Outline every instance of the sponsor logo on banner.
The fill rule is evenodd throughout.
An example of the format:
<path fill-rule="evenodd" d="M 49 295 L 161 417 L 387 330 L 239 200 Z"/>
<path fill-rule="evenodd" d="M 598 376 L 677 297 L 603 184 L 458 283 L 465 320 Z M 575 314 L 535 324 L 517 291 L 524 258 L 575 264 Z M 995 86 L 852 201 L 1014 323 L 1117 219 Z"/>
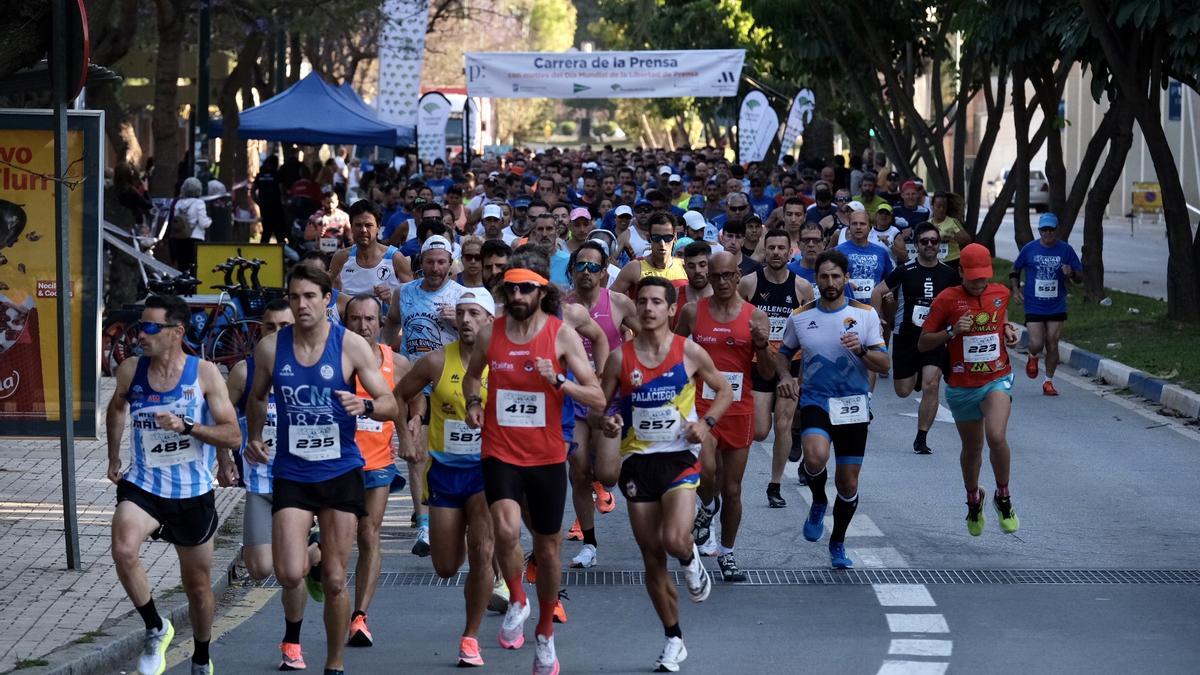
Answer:
<path fill-rule="evenodd" d="M 417 119 L 418 153 L 420 159 L 424 161 L 432 161 L 439 158 L 445 159 L 446 149 L 446 125 L 449 119 L 451 111 L 451 103 L 444 95 L 438 92 L 430 92 L 421 97 Z"/>
<path fill-rule="evenodd" d="M 778 131 L 778 116 L 771 107 L 765 95 L 760 91 L 755 90 L 748 93 L 743 99 L 739 115 L 738 132 L 738 161 L 742 163 L 761 161 L 766 155 Z"/>
<path fill-rule="evenodd" d="M 791 106 L 782 139 L 778 163 L 782 166 L 784 154 L 789 154 L 792 148 L 803 134 L 806 125 L 811 122 L 815 105 L 815 97 L 812 91 L 806 88 L 797 93 Z"/>
<path fill-rule="evenodd" d="M 413 127 L 417 125 L 418 106 L 429 5 L 428 0 L 383 0 L 383 15 L 388 18 L 380 30 L 380 80 L 377 104 L 380 119 L 399 126 Z"/>

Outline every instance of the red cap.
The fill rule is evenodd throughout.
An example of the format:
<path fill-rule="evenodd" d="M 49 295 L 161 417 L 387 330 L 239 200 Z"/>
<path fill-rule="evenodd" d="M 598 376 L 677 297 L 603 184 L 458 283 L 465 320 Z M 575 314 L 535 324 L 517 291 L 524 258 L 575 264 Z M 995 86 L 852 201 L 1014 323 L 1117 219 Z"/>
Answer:
<path fill-rule="evenodd" d="M 901 187 L 901 192 L 911 189 L 920 191 L 921 186 L 914 181 L 910 180 L 903 183 Z"/>
<path fill-rule="evenodd" d="M 993 275 L 991 255 L 986 247 L 977 243 L 973 243 L 961 248 L 959 259 L 964 280 L 972 280 L 982 278 L 990 279 Z"/>

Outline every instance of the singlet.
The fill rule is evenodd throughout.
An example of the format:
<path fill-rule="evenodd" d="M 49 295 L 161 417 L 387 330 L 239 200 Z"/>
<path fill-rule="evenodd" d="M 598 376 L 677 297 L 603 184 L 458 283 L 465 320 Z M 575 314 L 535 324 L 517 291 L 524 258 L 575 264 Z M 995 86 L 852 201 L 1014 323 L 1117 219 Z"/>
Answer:
<path fill-rule="evenodd" d="M 431 459 L 445 465 L 463 468 L 476 468 L 480 463 L 482 433 L 480 429 L 471 429 L 465 424 L 466 407 L 463 391 L 463 381 L 466 370 L 462 363 L 461 342 L 456 340 L 444 347 L 444 364 L 439 377 L 434 384 L 429 404 L 430 416 L 428 443 Z M 481 378 L 482 383 L 480 394 L 486 410 L 488 374 L 486 366 Z"/>
<path fill-rule="evenodd" d="M 339 277 L 343 291 L 351 296 L 363 294 L 375 295 L 374 287 L 382 283 L 395 288 L 399 284 L 395 274 L 393 257 L 399 250 L 394 246 L 388 246 L 379 263 L 371 267 L 364 267 L 359 264 L 356 257 L 358 246 L 350 246 L 348 257 L 340 272 Z"/>
<path fill-rule="evenodd" d="M 818 301 L 810 302 L 789 318 L 780 352 L 789 358 L 799 350 L 802 354 L 803 387 L 801 391 L 800 406 L 815 405 L 829 412 L 833 425 L 869 421 L 868 396 L 870 389 L 868 370 L 864 361 L 841 343 L 842 335 L 851 332 L 856 332 L 862 345 L 869 349 L 885 349 L 878 315 L 872 306 L 847 298 L 841 308 L 832 311 L 824 309 Z M 855 397 L 861 419 L 838 420 L 835 416 L 842 407 L 837 405 Z"/>
<path fill-rule="evenodd" d="M 800 305 L 800 299 L 796 294 L 796 274 L 789 272 L 784 282 L 776 284 L 765 277 L 764 268 L 757 271 L 754 297 L 748 301 L 767 315 L 770 325 L 769 343 L 776 349 L 782 340 L 788 318 Z"/>
<path fill-rule="evenodd" d="M 838 245 L 836 249 L 843 252 L 847 257 L 849 264 L 846 296 L 864 303 L 870 303 L 872 292 L 875 286 L 892 271 L 891 259 L 887 250 L 877 244 L 869 243 L 861 247 L 850 241 Z"/>
<path fill-rule="evenodd" d="M 629 235 L 629 246 L 634 252 L 634 259 L 642 259 L 644 254 L 650 247 L 650 243 L 648 238 L 641 235 L 635 223 L 631 222 L 628 229 Z"/>
<path fill-rule="evenodd" d="M 392 450 L 392 442 L 396 432 L 395 425 L 392 421 L 381 422 L 364 415 L 356 417 L 356 430 L 355 439 L 364 460 L 364 470 L 368 471 L 385 468 L 393 463 Z M 383 376 L 390 392 L 395 385 L 394 374 L 394 353 L 389 347 L 382 345 L 375 345 L 382 356 L 382 363 L 379 367 L 379 372 Z M 362 385 L 360 380 L 355 378 L 356 394 L 359 398 L 371 398 Z"/>
<path fill-rule="evenodd" d="M 594 307 L 589 310 L 590 317 L 600 326 L 607 339 L 610 352 L 619 349 L 623 341 L 621 327 L 614 322 L 612 314 L 611 293 L 606 287 L 598 290 L 599 296 Z M 585 337 L 580 336 L 589 360 L 595 369 L 592 341 Z M 577 297 L 573 296 L 572 302 L 578 302 Z"/>
<path fill-rule="evenodd" d="M 327 320 L 336 325 L 341 325 L 341 319 L 338 307 L 338 298 L 341 292 L 337 289 L 331 289 L 331 297 L 326 309 Z"/>
<path fill-rule="evenodd" d="M 487 356 L 489 371 L 489 397 L 485 406 L 485 420 L 482 436 L 482 456 L 521 466 L 537 466 L 562 463 L 566 458 L 566 448 L 561 424 L 552 423 L 564 410 L 564 391 L 555 388 L 537 373 L 535 363 L 536 358 L 550 359 L 558 372 L 563 372 L 556 354 L 556 337 L 563 324 L 559 318 L 548 316 L 542 330 L 526 344 L 513 343 L 506 335 L 507 315 L 494 320 Z"/>
<path fill-rule="evenodd" d="M 248 461 L 244 454 L 246 442 L 248 441 L 248 429 L 245 413 L 255 373 L 255 362 L 252 355 L 245 360 L 247 371 L 243 391 L 236 404 L 236 408 L 242 435 L 242 470 L 244 483 L 248 492 L 260 494 L 272 494 L 272 467 L 275 455 L 276 443 L 277 413 L 273 391 L 268 394 L 267 413 L 262 432 L 262 438 L 268 449 L 268 460 L 264 465 Z"/>
<path fill-rule="evenodd" d="M 686 282 L 687 278 L 682 258 L 668 257 L 666 268 L 661 269 L 653 266 L 648 259 L 643 259 L 639 261 L 640 265 L 640 278 L 653 276 L 662 277 L 670 281 L 678 281 L 682 280 Z"/>
<path fill-rule="evenodd" d="M 660 364 L 652 368 L 643 364 L 637 356 L 634 343 L 630 342 L 621 345 L 622 367 L 619 385 L 620 409 L 623 422 L 620 450 L 622 459 L 637 454 L 648 454 L 695 450 L 684 437 L 684 424 L 697 420 L 695 408 L 695 385 L 687 376 L 684 359 L 685 337 L 673 335 L 668 353 Z"/>
<path fill-rule="evenodd" d="M 160 428 L 154 416 L 160 411 L 190 417 L 198 423 L 211 423 L 208 406 L 200 387 L 199 372 L 200 358 L 188 355 L 177 385 L 166 391 L 152 389 L 148 375 L 150 357 L 140 357 L 127 396 L 130 409 L 132 448 L 129 467 L 123 478 L 140 488 L 160 497 L 177 500 L 202 496 L 213 489 L 213 465 L 216 459 L 215 448 L 191 436 L 186 436 Z"/>
<path fill-rule="evenodd" d="M 363 466 L 363 458 L 355 442 L 356 418 L 345 411 L 334 392 L 353 391 L 346 381 L 342 366 L 342 343 L 347 329 L 339 325 L 331 325 L 322 355 L 312 366 L 305 366 L 299 363 L 293 351 L 293 326 L 287 326 L 278 332 L 275 362 L 272 377 L 278 417 L 276 457 L 273 467 L 275 477 L 303 483 L 313 483 L 327 480 Z"/>
<path fill-rule="evenodd" d="M 906 337 L 918 338 L 927 317 L 934 298 L 944 290 L 956 284 L 958 279 L 958 273 L 946 264 L 939 262 L 931 267 L 925 267 L 916 260 L 911 260 L 893 271 L 885 280 L 889 289 L 896 289 L 900 322 L 896 332 Z"/>
<path fill-rule="evenodd" d="M 402 334 L 401 353 L 413 362 L 425 354 L 441 348 L 459 338 L 454 324 L 443 321 L 440 315 L 440 305 L 455 306 L 459 297 L 465 289 L 455 281 L 448 279 L 435 291 L 426 291 L 421 286 L 423 281 L 418 279 L 404 284 L 400 291 L 400 305 L 402 312 Z"/>
<path fill-rule="evenodd" d="M 966 292 L 961 285 L 948 288 L 935 297 L 922 330 L 926 332 L 941 331 L 954 324 L 965 314 L 970 313 L 974 316 L 971 330 L 958 334 L 948 342 L 951 370 L 946 374 L 948 385 L 955 387 L 980 387 L 1009 374 L 1012 370 L 1004 340 L 1004 326 L 1011 293 L 1007 286 L 990 282 L 980 296 L 973 296 Z"/>
<path fill-rule="evenodd" d="M 752 415 L 754 411 L 754 401 L 746 387 L 750 384 L 753 359 L 755 353 L 750 327 L 750 318 L 755 308 L 751 303 L 743 301 L 738 316 L 729 323 L 718 322 L 712 316 L 710 309 L 711 297 L 698 300 L 696 315 L 691 338 L 709 353 L 715 365 L 732 387 L 733 401 L 725 416 Z M 701 395 L 696 402 L 697 412 L 702 416 L 706 415 L 716 392 L 697 379 L 696 386 L 701 387 Z"/>

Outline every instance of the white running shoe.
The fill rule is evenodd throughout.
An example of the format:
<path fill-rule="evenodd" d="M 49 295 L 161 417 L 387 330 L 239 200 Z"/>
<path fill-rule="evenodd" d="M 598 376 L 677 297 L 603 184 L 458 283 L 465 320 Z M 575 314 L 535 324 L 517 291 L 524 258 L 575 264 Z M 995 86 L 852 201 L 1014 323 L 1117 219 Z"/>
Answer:
<path fill-rule="evenodd" d="M 173 626 L 170 621 L 165 618 L 161 618 L 162 626 L 159 630 L 145 630 L 143 651 L 138 660 L 138 675 L 161 675 L 166 669 L 165 654 L 175 633 Z"/>
<path fill-rule="evenodd" d="M 717 540 L 715 536 L 711 536 L 706 543 L 697 547 L 699 555 L 707 557 L 711 557 L 716 556 L 718 548 Z"/>
<path fill-rule="evenodd" d="M 524 643 L 524 624 L 530 615 L 529 598 L 523 603 L 510 602 L 498 635 L 498 641 L 501 647 L 508 649 L 519 649 Z"/>
<path fill-rule="evenodd" d="M 509 590 L 504 580 L 497 576 L 494 580 L 493 590 L 488 605 L 488 610 L 498 613 L 506 613 L 509 603 Z"/>
<path fill-rule="evenodd" d="M 429 534 L 429 529 L 426 525 L 418 528 L 416 540 L 412 549 L 412 553 L 420 557 L 426 557 L 430 555 L 431 549 Z"/>
<path fill-rule="evenodd" d="M 596 565 L 597 561 L 597 550 L 596 546 L 589 544 L 584 544 L 581 549 L 578 555 L 573 558 L 570 565 L 571 568 L 590 568 Z"/>
<path fill-rule="evenodd" d="M 532 669 L 533 675 L 559 675 L 560 668 L 555 649 L 553 636 L 549 636 L 535 635 L 536 642 L 535 655 Z"/>
<path fill-rule="evenodd" d="M 711 579 L 709 573 L 700 560 L 700 554 L 698 548 L 693 544 L 693 559 L 692 564 L 684 568 L 688 592 L 692 602 L 697 603 L 704 601 L 709 595 L 711 588 Z"/>
<path fill-rule="evenodd" d="M 687 651 L 682 639 L 677 637 L 669 637 L 661 654 L 655 664 L 654 672 L 678 672 L 681 664 L 688 656 Z"/>

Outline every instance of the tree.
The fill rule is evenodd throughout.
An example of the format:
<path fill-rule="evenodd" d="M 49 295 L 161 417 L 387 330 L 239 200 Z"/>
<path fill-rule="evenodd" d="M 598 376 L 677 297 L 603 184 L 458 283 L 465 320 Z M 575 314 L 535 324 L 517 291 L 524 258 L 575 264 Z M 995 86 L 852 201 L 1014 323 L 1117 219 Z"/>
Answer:
<path fill-rule="evenodd" d="M 154 89 L 154 110 L 152 118 L 152 127 L 155 149 L 155 170 L 151 178 L 149 192 L 156 197 L 169 197 L 174 195 L 178 174 L 180 125 L 177 96 L 182 44 L 185 33 L 187 17 L 184 0 L 155 0 L 158 39 Z"/>

